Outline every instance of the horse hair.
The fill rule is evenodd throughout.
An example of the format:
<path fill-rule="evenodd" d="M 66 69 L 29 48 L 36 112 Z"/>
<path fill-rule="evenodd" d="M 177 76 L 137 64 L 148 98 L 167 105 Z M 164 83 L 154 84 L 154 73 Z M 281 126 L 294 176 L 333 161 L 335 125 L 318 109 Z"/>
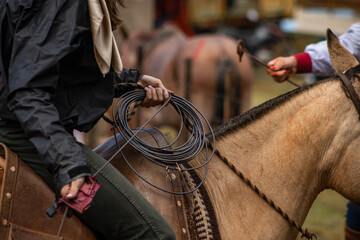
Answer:
<path fill-rule="evenodd" d="M 337 80 L 334 74 L 332 77 L 310 84 L 304 86 L 291 91 L 269 100 L 259 105 L 238 116 L 233 118 L 219 126 L 214 132 L 215 135 L 218 139 L 225 136 L 229 134 L 235 130 L 242 128 L 261 118 L 276 108 L 299 94 L 304 92 L 316 86 L 325 82 L 333 81 Z M 360 64 L 359 66 L 352 68 L 345 73 L 349 79 L 354 79 L 354 78 L 360 70 Z"/>

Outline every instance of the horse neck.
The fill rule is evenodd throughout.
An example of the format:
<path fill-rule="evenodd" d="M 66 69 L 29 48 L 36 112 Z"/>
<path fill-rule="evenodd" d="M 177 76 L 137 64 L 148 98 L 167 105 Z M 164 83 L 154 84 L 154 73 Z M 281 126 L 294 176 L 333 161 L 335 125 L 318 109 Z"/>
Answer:
<path fill-rule="evenodd" d="M 216 149 L 222 154 L 221 158 L 225 158 L 246 176 L 298 223 L 302 224 L 315 198 L 325 188 L 335 188 L 339 185 L 336 178 L 330 174 L 336 171 L 337 165 L 336 161 L 340 158 L 351 138 L 344 138 L 344 134 L 351 135 L 347 126 L 352 121 L 358 121 L 357 114 L 349 100 L 342 91 L 337 81 L 330 81 L 316 86 L 301 93 L 286 101 L 260 118 L 245 126 L 217 138 Z M 231 190 L 228 196 L 220 189 L 208 184 L 206 186 L 212 194 L 218 196 L 217 201 L 235 196 L 239 196 L 238 201 L 247 207 L 240 207 L 238 214 L 243 217 L 253 219 L 253 215 L 261 211 L 262 215 L 260 219 L 256 218 L 256 224 L 260 229 L 269 224 L 274 225 L 274 216 L 279 226 L 273 236 L 283 237 L 287 234 L 293 236 L 298 233 L 268 205 L 263 201 L 240 180 L 235 180 L 234 174 L 229 172 L 228 167 L 221 163 L 220 158 L 216 157 L 210 162 L 211 167 L 207 178 L 207 183 L 218 181 L 219 175 L 211 172 L 211 168 L 218 172 L 224 172 L 223 177 L 227 183 L 236 182 L 237 187 Z M 244 221 L 244 226 L 254 228 L 251 223 Z M 234 204 L 231 211 L 237 211 Z M 278 229 L 284 229 L 280 234 Z M 263 225 L 259 223 L 264 219 Z M 222 194 L 216 194 L 220 190 Z"/>

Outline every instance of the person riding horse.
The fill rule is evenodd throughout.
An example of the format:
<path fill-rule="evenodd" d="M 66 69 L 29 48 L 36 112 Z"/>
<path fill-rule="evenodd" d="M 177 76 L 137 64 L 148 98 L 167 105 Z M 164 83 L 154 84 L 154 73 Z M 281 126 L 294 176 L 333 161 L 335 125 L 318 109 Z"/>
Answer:
<path fill-rule="evenodd" d="M 276 82 L 283 82 L 295 73 L 312 73 L 321 78 L 327 77 L 335 72 L 331 62 L 327 46 L 326 41 L 320 41 L 320 42 L 306 46 L 304 53 L 299 53 L 292 56 L 284 57 L 279 57 L 271 60 L 268 64 L 272 70 L 267 70 L 268 74 L 273 77 Z M 345 234 L 346 239 L 360 239 L 360 206 L 350 201 L 347 207 Z M 358 59 L 360 59 L 360 22 L 353 24 L 347 31 L 347 32 L 339 36 L 341 43 Z"/>
<path fill-rule="evenodd" d="M 75 199 L 86 178 L 99 169 L 106 161 L 90 149 L 76 141 L 72 134 L 74 129 L 85 131 L 90 130 L 112 103 L 114 97 L 118 97 L 122 93 L 114 90 L 114 83 L 123 82 L 137 83 L 145 87 L 146 95 L 142 105 L 146 107 L 161 104 L 167 100 L 171 92 L 166 88 L 159 79 L 143 74 L 136 70 L 123 69 L 119 53 L 112 32 L 120 20 L 117 7 L 124 6 L 123 0 L 97 0 L 23 1 L 9 0 L 0 2 L 0 99 L 0 141 L 4 143 L 37 173 L 53 190 L 59 198 Z M 108 166 L 97 175 L 97 180 L 101 185 L 93 200 L 89 209 L 83 214 L 77 214 L 80 219 L 94 230 L 100 239 L 175 239 L 174 231 L 154 207 L 114 168 Z"/>

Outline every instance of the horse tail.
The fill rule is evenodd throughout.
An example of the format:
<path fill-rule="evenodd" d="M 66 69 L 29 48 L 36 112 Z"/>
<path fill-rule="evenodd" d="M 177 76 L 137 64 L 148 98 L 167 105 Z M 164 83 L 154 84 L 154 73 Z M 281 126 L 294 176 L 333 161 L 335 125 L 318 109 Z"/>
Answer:
<path fill-rule="evenodd" d="M 227 60 L 222 60 L 222 59 L 218 61 L 217 68 L 217 86 L 215 100 L 215 113 L 212 118 L 211 120 L 211 124 L 215 126 L 219 125 L 223 122 L 224 118 L 224 102 L 225 96 L 226 70 Z"/>
<path fill-rule="evenodd" d="M 227 119 L 231 118 L 240 114 L 241 105 L 240 96 L 241 93 L 240 88 L 240 75 L 234 63 L 231 59 L 227 58 L 219 60 L 217 67 L 217 89 L 215 99 L 215 112 L 214 116 L 212 120 L 212 125 L 219 125 Z"/>
<path fill-rule="evenodd" d="M 229 117 L 232 118 L 240 114 L 241 112 L 242 106 L 242 102 L 241 100 L 243 96 L 241 96 L 241 79 L 242 81 L 241 76 L 235 62 L 229 58 L 228 62 L 227 71 L 227 78 L 229 82 L 228 87 L 229 96 L 230 100 L 230 106 L 229 104 L 230 112 Z"/>

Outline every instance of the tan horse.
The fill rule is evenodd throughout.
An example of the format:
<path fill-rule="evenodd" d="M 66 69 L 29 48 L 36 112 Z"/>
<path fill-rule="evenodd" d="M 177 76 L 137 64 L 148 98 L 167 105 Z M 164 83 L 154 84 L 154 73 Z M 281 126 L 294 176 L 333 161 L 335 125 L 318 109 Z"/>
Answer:
<path fill-rule="evenodd" d="M 353 202 L 360 203 L 360 125 L 359 116 L 352 102 L 345 94 L 340 81 L 335 77 L 312 85 L 300 88 L 271 100 L 220 126 L 216 131 L 216 149 L 220 152 L 210 162 L 207 177 L 203 185 L 211 202 L 213 209 L 211 220 L 218 220 L 218 235 L 215 239 L 285 239 L 295 239 L 298 232 L 263 200 L 243 181 L 234 172 L 224 160 L 227 159 L 234 167 L 242 172 L 284 211 L 299 224 L 303 224 L 311 206 L 319 193 L 325 189 L 333 189 Z M 179 218 L 175 210 L 174 196 L 152 188 L 130 172 L 119 156 L 113 164 L 131 180 L 167 219 L 176 231 L 179 240 L 188 232 L 180 228 Z M 332 60 L 336 70 L 342 72 L 359 64 L 350 53 L 343 51 L 336 37 L 329 34 Z M 147 177 L 166 179 L 165 171 L 153 166 L 132 149 L 126 149 L 125 153 L 136 170 L 149 170 L 142 173 Z M 347 72 L 358 95 L 360 91 L 360 68 L 356 67 Z M 113 139 L 110 139 L 97 149 L 106 159 L 115 151 Z M 205 155 L 203 151 L 190 165 L 195 165 L 204 161 Z M 162 187 L 172 187 L 169 182 L 163 181 Z"/>
<path fill-rule="evenodd" d="M 190 100 L 206 117 L 213 124 L 218 125 L 231 118 L 249 109 L 250 105 L 253 77 L 253 69 L 251 63 L 247 57 L 240 64 L 236 50 L 236 41 L 230 38 L 218 34 L 196 35 L 192 37 L 188 37 L 179 29 L 172 25 L 165 25 L 165 26 L 153 32 L 130 33 L 128 38 L 121 45 L 121 54 L 124 66 L 128 68 L 140 68 L 143 73 L 160 78 L 169 89 L 175 90 L 176 94 Z M 178 126 L 177 118 L 165 113 L 165 117 L 160 117 L 152 123 L 154 126 L 165 125 Z M 148 119 L 149 114 L 145 114 L 144 119 Z"/>

